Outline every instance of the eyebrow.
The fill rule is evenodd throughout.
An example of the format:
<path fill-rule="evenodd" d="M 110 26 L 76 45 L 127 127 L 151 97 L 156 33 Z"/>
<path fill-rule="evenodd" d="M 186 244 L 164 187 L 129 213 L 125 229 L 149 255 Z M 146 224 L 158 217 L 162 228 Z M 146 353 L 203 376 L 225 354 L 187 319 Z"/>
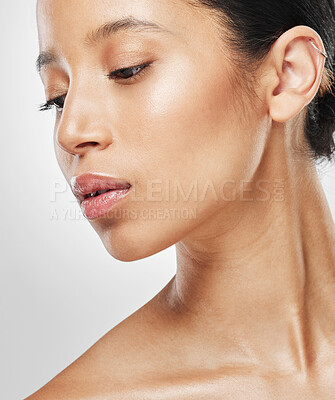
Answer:
<path fill-rule="evenodd" d="M 98 43 L 99 42 L 110 37 L 113 34 L 121 30 L 147 31 L 162 32 L 167 32 L 171 33 L 168 29 L 154 22 L 146 20 L 142 20 L 132 17 L 126 17 L 110 22 L 106 23 L 102 25 L 97 29 L 88 34 L 85 39 L 85 43 L 89 45 Z"/>
<path fill-rule="evenodd" d="M 112 35 L 119 31 L 125 31 L 129 30 L 138 31 L 145 31 L 162 32 L 173 33 L 166 28 L 154 22 L 146 20 L 142 20 L 132 17 L 125 17 L 120 19 L 105 23 L 98 28 L 89 33 L 84 39 L 84 43 L 89 46 L 98 44 L 100 42 L 108 38 Z M 40 73 L 43 68 L 52 63 L 57 61 L 57 57 L 53 53 L 49 52 L 41 52 L 38 57 L 36 61 L 36 70 Z"/>

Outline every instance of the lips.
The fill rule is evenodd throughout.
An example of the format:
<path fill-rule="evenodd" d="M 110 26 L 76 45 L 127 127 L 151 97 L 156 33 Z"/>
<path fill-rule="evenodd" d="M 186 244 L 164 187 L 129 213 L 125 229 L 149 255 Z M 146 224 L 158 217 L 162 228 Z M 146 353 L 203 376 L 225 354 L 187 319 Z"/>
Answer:
<path fill-rule="evenodd" d="M 111 177 L 104 175 L 90 173 L 71 178 L 71 188 L 75 196 L 79 202 L 84 215 L 89 219 L 93 219 L 98 218 L 104 215 L 117 203 L 128 194 L 131 184 L 124 180 Z"/>

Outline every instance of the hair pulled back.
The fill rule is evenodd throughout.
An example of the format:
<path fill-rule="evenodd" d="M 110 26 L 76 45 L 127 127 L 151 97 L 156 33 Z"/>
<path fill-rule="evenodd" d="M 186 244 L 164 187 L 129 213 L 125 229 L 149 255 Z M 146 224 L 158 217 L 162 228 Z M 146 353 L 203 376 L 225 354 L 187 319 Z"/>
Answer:
<path fill-rule="evenodd" d="M 298 25 L 305 25 L 315 30 L 320 36 L 323 41 L 328 57 L 325 64 L 324 75 L 318 93 L 308 106 L 305 124 L 305 134 L 314 159 L 326 159 L 331 160 L 335 151 L 334 135 L 335 131 L 335 81 L 334 77 L 335 69 L 335 0 L 233 0 L 188 0 L 192 6 L 204 6 L 216 12 L 224 26 L 229 28 L 231 34 L 226 38 L 236 53 L 242 55 L 243 65 L 249 70 L 267 55 L 275 41 L 286 31 Z"/>

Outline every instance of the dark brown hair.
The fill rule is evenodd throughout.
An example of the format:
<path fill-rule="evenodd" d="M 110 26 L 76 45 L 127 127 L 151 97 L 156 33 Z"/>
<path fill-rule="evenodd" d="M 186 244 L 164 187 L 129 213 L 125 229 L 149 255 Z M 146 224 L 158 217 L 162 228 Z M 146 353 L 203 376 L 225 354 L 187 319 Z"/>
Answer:
<path fill-rule="evenodd" d="M 305 122 L 305 132 L 313 159 L 332 159 L 335 152 L 334 136 L 335 130 L 335 81 L 334 77 L 335 67 L 335 0 L 205 0 L 188 0 L 192 6 L 205 6 L 219 16 L 219 21 L 233 33 L 225 37 L 232 49 L 244 57 L 239 57 L 239 64 L 245 67 L 250 71 L 251 67 L 264 59 L 274 42 L 286 31 L 298 25 L 308 26 L 316 31 L 322 39 L 328 56 L 325 66 L 324 74 L 319 92 L 308 106 L 307 115 Z"/>

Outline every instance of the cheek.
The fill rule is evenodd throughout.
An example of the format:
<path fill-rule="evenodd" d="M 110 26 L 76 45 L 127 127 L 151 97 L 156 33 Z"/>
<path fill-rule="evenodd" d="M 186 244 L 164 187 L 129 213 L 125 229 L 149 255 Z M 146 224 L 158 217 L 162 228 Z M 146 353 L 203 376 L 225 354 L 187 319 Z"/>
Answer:
<path fill-rule="evenodd" d="M 153 79 L 141 84 L 141 92 L 134 96 L 138 101 L 131 107 L 133 111 L 129 117 L 123 116 L 127 122 L 120 131 L 129 132 L 126 136 L 126 147 L 131 150 L 135 164 L 131 165 L 139 172 L 139 180 L 158 179 L 186 182 L 197 180 L 200 185 L 205 185 L 209 179 L 215 186 L 218 180 L 227 179 L 238 179 L 245 169 L 245 165 L 251 146 L 251 139 L 247 132 L 237 108 L 232 100 L 234 89 L 227 73 L 218 71 L 214 68 L 180 62 L 172 65 Z M 212 75 L 208 77 L 208 71 L 212 71 Z"/>

